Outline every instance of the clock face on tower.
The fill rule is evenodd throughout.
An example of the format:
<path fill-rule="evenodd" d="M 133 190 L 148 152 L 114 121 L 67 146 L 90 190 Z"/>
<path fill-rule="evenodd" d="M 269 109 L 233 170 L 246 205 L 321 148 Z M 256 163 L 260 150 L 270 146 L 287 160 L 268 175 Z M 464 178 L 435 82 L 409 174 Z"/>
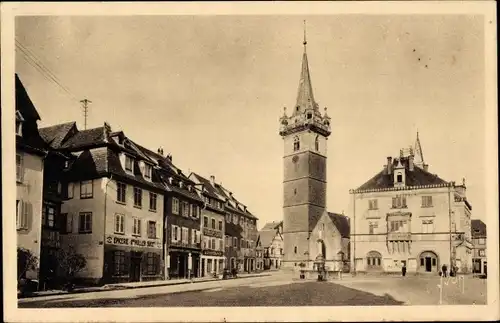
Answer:
<path fill-rule="evenodd" d="M 293 163 L 297 163 L 299 159 L 299 155 L 298 157 L 297 155 L 292 158 Z"/>

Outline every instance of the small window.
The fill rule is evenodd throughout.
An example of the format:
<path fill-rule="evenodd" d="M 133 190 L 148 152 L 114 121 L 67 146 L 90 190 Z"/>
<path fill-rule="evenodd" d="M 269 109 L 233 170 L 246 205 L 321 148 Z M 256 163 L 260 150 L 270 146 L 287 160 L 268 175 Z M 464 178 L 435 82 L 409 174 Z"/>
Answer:
<path fill-rule="evenodd" d="M 149 198 L 150 196 L 149 203 L 149 210 L 152 211 L 156 211 L 157 209 L 157 194 L 152 192 L 149 192 Z"/>
<path fill-rule="evenodd" d="M 134 188 L 134 206 L 137 207 L 141 208 L 142 206 L 142 189 L 135 187 Z"/>
<path fill-rule="evenodd" d="M 433 206 L 432 201 L 432 196 L 422 196 L 422 205 L 420 206 L 425 207 L 431 207 Z"/>
<path fill-rule="evenodd" d="M 71 219 L 73 218 L 66 213 L 61 213 L 59 217 L 60 217 L 60 230 L 59 230 L 61 234 L 65 234 L 73 232 L 72 231 L 72 226 Z"/>
<path fill-rule="evenodd" d="M 296 151 L 300 150 L 300 141 L 298 136 L 295 136 L 294 139 L 294 151 Z"/>
<path fill-rule="evenodd" d="M 209 217 L 205 216 L 203 218 L 203 225 L 204 227 L 208 227 L 208 218 Z"/>
<path fill-rule="evenodd" d="M 216 223 L 215 219 L 212 218 L 211 221 L 211 228 L 214 229 L 216 228 Z"/>
<path fill-rule="evenodd" d="M 189 211 L 190 211 L 189 207 L 189 203 L 184 201 L 182 203 L 182 215 L 186 217 L 189 217 Z"/>
<path fill-rule="evenodd" d="M 23 159 L 21 154 L 16 154 L 16 178 L 17 182 L 22 182 L 23 178 Z"/>
<path fill-rule="evenodd" d="M 80 184 L 80 198 L 83 199 L 92 198 L 93 196 L 93 181 L 91 180 L 87 181 L 82 181 Z"/>
<path fill-rule="evenodd" d="M 436 266 L 437 265 L 437 261 L 436 258 L 432 258 L 432 266 Z"/>
<path fill-rule="evenodd" d="M 133 227 L 133 235 L 136 236 L 141 236 L 141 220 L 138 218 L 134 218 Z"/>
<path fill-rule="evenodd" d="M 123 183 L 117 183 L 117 201 L 122 203 L 126 203 L 126 191 L 127 185 Z"/>
<path fill-rule="evenodd" d="M 74 197 L 74 183 L 68 183 L 67 188 L 67 198 L 69 199 L 73 199 Z"/>
<path fill-rule="evenodd" d="M 157 237 L 156 226 L 156 222 L 154 221 L 148 221 L 148 238 L 149 238 L 153 239 Z"/>
<path fill-rule="evenodd" d="M 315 150 L 318 151 L 319 151 L 319 136 L 316 136 L 315 141 Z"/>
<path fill-rule="evenodd" d="M 125 170 L 131 172 L 133 172 L 133 158 L 127 155 L 125 155 Z"/>
<path fill-rule="evenodd" d="M 155 275 L 158 273 L 159 265 L 159 256 L 156 254 L 148 251 L 146 261 L 147 267 L 146 274 L 149 275 Z"/>
<path fill-rule="evenodd" d="M 307 119 L 311 119 L 312 118 L 312 114 L 310 113 L 307 114 Z"/>
<path fill-rule="evenodd" d="M 376 199 L 372 199 L 368 201 L 369 203 L 369 208 L 370 210 L 374 210 L 378 209 L 378 200 Z"/>
<path fill-rule="evenodd" d="M 92 213 L 90 212 L 81 212 L 79 215 L 79 233 L 92 233 Z"/>
<path fill-rule="evenodd" d="M 480 249 L 479 252 L 479 256 L 481 257 L 485 257 L 485 250 L 484 249 Z"/>
<path fill-rule="evenodd" d="M 46 222 L 44 223 L 45 225 L 46 226 L 50 228 L 55 228 L 55 208 L 52 206 L 47 206 L 46 209 Z"/>
<path fill-rule="evenodd" d="M 403 181 L 403 177 L 401 173 L 398 173 L 397 176 L 397 181 L 398 183 L 402 183 Z"/>
<path fill-rule="evenodd" d="M 145 164 L 145 170 L 144 177 L 150 179 L 151 179 L 152 175 L 152 166 L 148 164 Z"/>
<path fill-rule="evenodd" d="M 218 223 L 218 228 L 221 232 L 223 228 L 223 224 L 222 220 L 219 220 Z"/>
<path fill-rule="evenodd" d="M 179 213 L 179 200 L 176 198 L 172 198 L 172 213 L 178 215 Z"/>
<path fill-rule="evenodd" d="M 486 243 L 486 239 L 484 238 L 479 238 L 478 244 L 479 243 L 481 245 L 485 245 Z"/>
<path fill-rule="evenodd" d="M 125 216 L 122 214 L 115 214 L 115 233 L 124 234 L 125 232 L 124 228 L 124 224 Z"/>
<path fill-rule="evenodd" d="M 297 254 L 297 246 L 295 246 L 294 249 L 294 253 Z"/>

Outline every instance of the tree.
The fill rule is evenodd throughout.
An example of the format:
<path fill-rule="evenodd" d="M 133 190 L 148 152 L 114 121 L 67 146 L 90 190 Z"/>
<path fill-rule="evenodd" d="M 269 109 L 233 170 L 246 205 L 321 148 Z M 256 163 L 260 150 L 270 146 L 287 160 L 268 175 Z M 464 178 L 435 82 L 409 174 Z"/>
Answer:
<path fill-rule="evenodd" d="M 59 250 L 56 257 L 58 262 L 59 272 L 58 274 L 69 282 L 71 282 L 76 274 L 85 268 L 87 264 L 84 256 L 76 252 L 72 246 L 68 250 L 60 249 Z"/>
<path fill-rule="evenodd" d="M 18 275 L 18 280 L 20 280 L 25 275 L 27 271 L 32 270 L 36 270 L 38 265 L 38 258 L 28 249 L 18 247 L 17 250 Z"/>

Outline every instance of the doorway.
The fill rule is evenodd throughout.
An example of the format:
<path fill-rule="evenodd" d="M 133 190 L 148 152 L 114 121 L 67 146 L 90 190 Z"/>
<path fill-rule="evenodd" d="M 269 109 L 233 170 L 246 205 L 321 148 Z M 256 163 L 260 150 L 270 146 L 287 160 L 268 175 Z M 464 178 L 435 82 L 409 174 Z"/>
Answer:
<path fill-rule="evenodd" d="M 432 270 L 432 261 L 431 257 L 425 257 L 425 271 L 427 272 L 431 272 Z"/>
<path fill-rule="evenodd" d="M 130 266 L 130 281 L 132 282 L 136 282 L 140 281 L 141 258 L 141 257 L 136 255 L 132 255 L 131 257 Z"/>

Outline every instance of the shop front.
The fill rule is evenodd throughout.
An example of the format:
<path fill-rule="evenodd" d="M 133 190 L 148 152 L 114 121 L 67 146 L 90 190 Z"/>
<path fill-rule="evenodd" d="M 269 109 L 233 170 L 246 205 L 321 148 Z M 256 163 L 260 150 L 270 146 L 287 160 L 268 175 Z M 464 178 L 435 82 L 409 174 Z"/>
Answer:
<path fill-rule="evenodd" d="M 199 277 L 199 272 L 200 254 L 198 250 L 188 250 L 180 248 L 169 248 L 169 255 L 167 259 L 167 265 L 169 276 L 169 278 L 194 278 Z"/>
<path fill-rule="evenodd" d="M 156 239 L 147 239 L 124 237 L 109 235 L 105 239 L 104 257 L 103 283 L 133 282 L 159 280 L 163 278 L 162 271 L 162 246 L 160 240 Z"/>
<path fill-rule="evenodd" d="M 202 277 L 210 276 L 214 274 L 222 274 L 225 267 L 225 258 L 222 251 L 210 250 L 203 250 L 202 252 L 201 261 Z"/>

